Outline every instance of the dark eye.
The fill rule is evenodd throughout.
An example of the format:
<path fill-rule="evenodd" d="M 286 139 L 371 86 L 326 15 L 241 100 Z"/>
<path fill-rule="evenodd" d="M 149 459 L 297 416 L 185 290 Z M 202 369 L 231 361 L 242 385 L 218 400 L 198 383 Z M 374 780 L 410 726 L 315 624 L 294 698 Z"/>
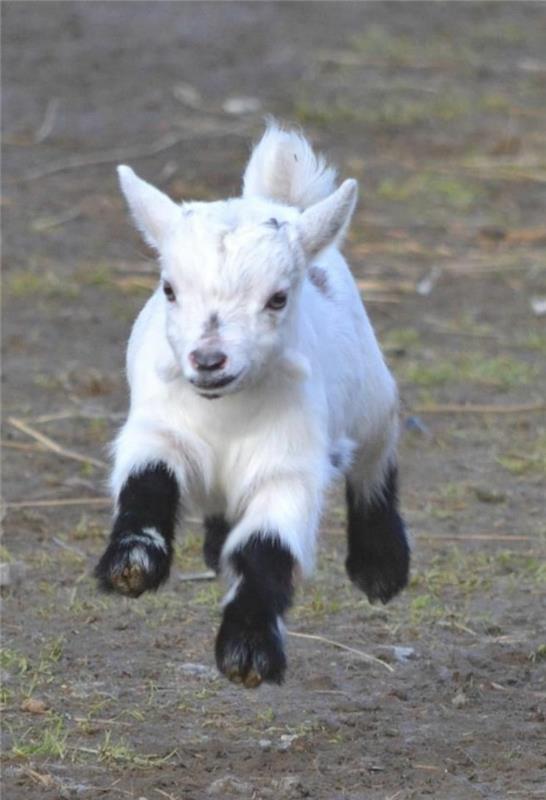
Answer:
<path fill-rule="evenodd" d="M 164 280 L 163 285 L 163 291 L 166 297 L 169 302 L 174 302 L 176 298 L 175 293 L 170 283 Z"/>
<path fill-rule="evenodd" d="M 270 297 L 265 307 L 270 310 L 281 310 L 286 305 L 287 299 L 287 293 L 283 291 L 278 291 Z"/>

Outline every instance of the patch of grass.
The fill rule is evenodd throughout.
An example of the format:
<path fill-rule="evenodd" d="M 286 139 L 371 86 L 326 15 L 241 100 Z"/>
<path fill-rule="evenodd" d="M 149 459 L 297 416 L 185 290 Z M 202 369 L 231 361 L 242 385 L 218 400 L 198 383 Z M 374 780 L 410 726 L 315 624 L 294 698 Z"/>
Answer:
<path fill-rule="evenodd" d="M 546 562 L 542 559 L 522 553 L 508 550 L 503 550 L 495 555 L 494 558 L 499 572 L 503 574 L 509 574 L 524 575 L 533 581 L 541 584 L 546 582 Z"/>
<path fill-rule="evenodd" d="M 439 386 L 451 383 L 461 384 L 466 383 L 506 390 L 515 387 L 528 385 L 537 377 L 538 371 L 536 366 L 509 356 L 500 356 L 491 358 L 483 356 L 477 353 L 470 353 L 454 356 L 449 360 L 436 359 L 431 362 L 424 363 L 415 361 L 409 361 L 398 366 L 398 373 L 403 380 L 410 384 L 426 387 Z"/>
<path fill-rule="evenodd" d="M 14 671 L 19 674 L 23 674 L 27 672 L 30 665 L 27 657 L 13 649 L 7 648 L 2 648 L 0 651 L 0 664 L 1 668 L 9 672 L 13 672 Z"/>
<path fill-rule="evenodd" d="M 422 344 L 420 335 L 415 329 L 409 328 L 393 328 L 387 331 L 385 335 L 381 337 L 383 345 L 385 350 L 393 352 L 414 349 Z"/>
<path fill-rule="evenodd" d="M 48 270 L 41 272 L 28 269 L 11 273 L 6 280 L 6 291 L 8 296 L 20 298 L 52 297 L 73 298 L 78 296 L 79 292 L 78 287 L 71 281 Z"/>
<path fill-rule="evenodd" d="M 91 538 L 100 538 L 102 541 L 105 537 L 106 532 L 105 528 L 107 527 L 102 520 L 93 515 L 83 512 L 78 522 L 72 531 L 71 534 L 72 539 L 81 540 Z"/>
<path fill-rule="evenodd" d="M 541 644 L 531 653 L 529 657 L 534 663 L 546 661 L 546 644 Z"/>
<path fill-rule="evenodd" d="M 60 374 L 49 374 L 39 373 L 33 377 L 33 383 L 37 388 L 52 391 L 65 390 L 67 383 L 66 375 L 64 373 Z"/>
<path fill-rule="evenodd" d="M 457 371 L 454 365 L 451 361 L 446 361 L 438 360 L 431 363 L 424 363 L 413 361 L 407 362 L 399 366 L 397 371 L 402 379 L 407 383 L 423 387 L 441 386 L 455 381 L 457 377 Z"/>
<path fill-rule="evenodd" d="M 68 733 L 65 729 L 64 720 L 58 716 L 52 716 L 41 730 L 30 729 L 25 732 L 19 740 L 15 739 L 11 749 L 11 754 L 18 758 L 29 759 L 38 757 L 64 760 L 67 752 L 67 743 Z"/>
<path fill-rule="evenodd" d="M 529 333 L 517 339 L 517 345 L 546 355 L 546 333 L 541 331 L 530 331 Z"/>
<path fill-rule="evenodd" d="M 389 178 L 383 179 L 377 187 L 376 193 L 379 198 L 392 202 L 406 203 L 410 201 L 426 208 L 434 208 L 438 206 L 455 211 L 467 211 L 474 207 L 482 198 L 482 193 L 472 183 L 442 174 L 430 172 L 421 172 L 401 179 Z"/>
<path fill-rule="evenodd" d="M 314 587 L 309 587 L 302 599 L 304 601 L 299 603 L 294 613 L 294 619 L 311 618 L 321 618 L 338 613 L 342 609 L 343 605 L 339 595 L 333 596 L 323 587 L 319 585 L 312 586 Z"/>
<path fill-rule="evenodd" d="M 546 473 L 546 431 L 539 431 L 533 441 L 528 446 L 525 452 L 519 452 L 509 451 L 497 457 L 497 462 L 512 474 L 518 476 L 534 474 L 542 475 Z"/>
<path fill-rule="evenodd" d="M 419 624 L 425 621 L 429 622 L 441 618 L 444 614 L 444 610 L 443 606 L 436 597 L 431 594 L 421 594 L 411 600 L 409 608 L 410 618 L 413 624 Z"/>
<path fill-rule="evenodd" d="M 263 723 L 270 724 L 274 722 L 276 718 L 276 714 L 274 709 L 272 707 L 268 707 L 257 713 L 256 718 L 258 722 Z"/>
<path fill-rule="evenodd" d="M 537 375 L 537 369 L 532 365 L 508 356 L 499 356 L 495 358 L 482 358 L 477 354 L 476 356 L 468 356 L 463 359 L 462 364 L 469 381 L 484 385 L 492 386 L 500 388 L 509 388 L 530 383 Z"/>
<path fill-rule="evenodd" d="M 58 636 L 45 644 L 42 648 L 35 662 L 32 663 L 31 668 L 28 672 L 28 680 L 23 688 L 23 694 L 27 697 L 32 696 L 38 686 L 51 683 L 54 678 L 54 670 L 55 666 L 60 660 L 63 654 L 64 636 Z"/>
<path fill-rule="evenodd" d="M 410 586 L 412 590 L 416 589 L 421 593 L 411 600 L 409 610 L 412 623 L 438 620 L 442 618 L 454 620 L 468 624 L 467 604 L 472 596 L 488 590 L 503 576 L 518 585 L 524 580 L 537 588 L 546 582 L 546 565 L 541 558 L 521 552 L 506 550 L 495 552 L 464 552 L 458 547 L 454 546 L 433 560 L 429 568 L 413 575 Z M 446 602 L 450 602 L 451 608 L 446 608 Z"/>
<path fill-rule="evenodd" d="M 198 561 L 200 566 L 204 565 L 202 552 L 203 546 L 203 533 L 195 531 L 186 531 L 182 539 L 175 544 L 175 562 L 179 567 L 188 568 L 188 561 L 192 564 Z"/>
<path fill-rule="evenodd" d="M 4 707 L 10 703 L 12 699 L 12 692 L 6 687 L 2 685 L 0 688 L 0 707 Z"/>
<path fill-rule="evenodd" d="M 384 128 L 409 127 L 428 123 L 434 120 L 446 122 L 472 113 L 473 109 L 467 97 L 451 92 L 443 92 L 436 95 L 421 97 L 409 97 L 406 92 L 400 95 L 392 94 L 386 97 L 379 97 L 373 105 L 361 105 L 349 98 L 328 103 L 309 100 L 302 98 L 296 101 L 292 110 L 292 116 L 300 123 L 328 127 L 338 124 L 356 124 Z"/>
<path fill-rule="evenodd" d="M 5 563 L 9 563 L 13 561 L 14 559 L 12 555 L 9 551 L 4 545 L 0 545 L 0 561 Z"/>
<path fill-rule="evenodd" d="M 465 483 L 447 482 L 427 504 L 426 512 L 436 519 L 448 519 L 454 516 L 467 506 L 469 497 L 469 488 Z"/>
<path fill-rule="evenodd" d="M 114 284 L 112 273 L 112 269 L 108 265 L 100 263 L 93 267 L 88 267 L 78 269 L 75 276 L 78 284 L 86 286 L 101 287 L 111 288 Z"/>
<path fill-rule="evenodd" d="M 221 598 L 222 590 L 220 586 L 216 583 L 210 583 L 197 591 L 190 604 L 197 606 L 204 606 L 210 608 L 217 608 Z"/>
<path fill-rule="evenodd" d="M 514 44 L 518 44 L 527 40 L 528 34 L 523 28 L 512 22 L 501 22 L 497 18 L 474 23 L 470 31 L 470 37 L 471 41 L 481 44 L 495 44 L 499 45 Z"/>
<path fill-rule="evenodd" d="M 471 58 L 472 54 L 469 49 L 445 35 L 437 35 L 433 37 L 413 37 L 406 34 L 395 33 L 380 25 L 371 25 L 366 28 L 365 32 L 353 36 L 351 40 L 352 49 L 357 52 L 372 60 L 387 63 L 393 66 L 410 67 L 427 63 L 445 64 L 465 62 Z"/>
<path fill-rule="evenodd" d="M 86 748 L 79 748 L 84 752 L 97 753 L 99 762 L 108 764 L 123 763 L 128 763 L 141 768 L 156 768 L 166 763 L 176 754 L 176 749 L 165 755 L 147 754 L 139 754 L 123 739 L 114 739 L 111 731 L 106 731 L 103 739 L 97 751 Z"/>
<path fill-rule="evenodd" d="M 513 105 L 507 97 L 498 93 L 489 93 L 481 96 L 481 105 L 485 111 L 488 111 L 494 113 L 509 113 Z"/>

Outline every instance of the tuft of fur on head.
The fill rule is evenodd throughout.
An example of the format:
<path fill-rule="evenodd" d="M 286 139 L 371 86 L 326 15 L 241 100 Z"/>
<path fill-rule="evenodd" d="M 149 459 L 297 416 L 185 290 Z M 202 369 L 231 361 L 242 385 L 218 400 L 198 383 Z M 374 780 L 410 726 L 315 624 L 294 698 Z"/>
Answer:
<path fill-rule="evenodd" d="M 322 155 L 316 155 L 306 139 L 297 132 L 283 130 L 276 121 L 270 120 L 262 138 L 253 150 L 243 178 L 243 198 L 259 197 L 271 200 L 303 210 L 329 196 L 335 189 L 336 170 L 328 166 Z"/>

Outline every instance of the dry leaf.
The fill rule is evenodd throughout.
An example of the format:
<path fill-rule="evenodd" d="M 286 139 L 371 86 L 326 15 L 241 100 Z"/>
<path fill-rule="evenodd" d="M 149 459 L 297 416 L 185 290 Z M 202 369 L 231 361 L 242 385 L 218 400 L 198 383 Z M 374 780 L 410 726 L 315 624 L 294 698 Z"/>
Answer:
<path fill-rule="evenodd" d="M 48 708 L 47 704 L 42 700 L 35 698 L 30 697 L 24 700 L 21 705 L 21 709 L 22 711 L 34 714 L 44 714 L 47 712 Z"/>

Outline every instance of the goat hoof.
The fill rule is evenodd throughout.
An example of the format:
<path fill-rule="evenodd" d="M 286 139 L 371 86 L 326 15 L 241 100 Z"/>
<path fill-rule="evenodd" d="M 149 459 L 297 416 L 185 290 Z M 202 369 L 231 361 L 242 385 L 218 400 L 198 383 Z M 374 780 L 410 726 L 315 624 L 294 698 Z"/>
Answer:
<path fill-rule="evenodd" d="M 251 669 L 245 678 L 243 682 L 246 688 L 255 688 L 262 683 L 262 676 L 258 673 L 255 670 Z"/>
<path fill-rule="evenodd" d="M 367 595 L 369 601 L 373 603 L 377 601 L 386 604 L 407 585 L 409 574 L 410 553 L 406 540 L 398 542 L 398 547 L 381 552 L 363 552 L 350 553 L 346 561 L 346 569 L 350 579 L 355 585 Z"/>
<path fill-rule="evenodd" d="M 157 532 L 149 533 L 143 532 L 129 533 L 111 542 L 101 558 L 95 570 L 95 575 L 102 590 L 109 592 L 114 591 L 123 595 L 136 598 L 148 590 L 156 590 L 168 578 L 170 566 L 170 554 L 165 543 Z"/>
<path fill-rule="evenodd" d="M 230 604 L 225 609 L 223 621 L 216 640 L 216 659 L 219 670 L 232 682 L 242 684 L 247 688 L 255 688 L 263 682 L 282 684 L 286 667 L 286 661 L 282 640 L 276 619 L 255 619 L 251 621 Z"/>

